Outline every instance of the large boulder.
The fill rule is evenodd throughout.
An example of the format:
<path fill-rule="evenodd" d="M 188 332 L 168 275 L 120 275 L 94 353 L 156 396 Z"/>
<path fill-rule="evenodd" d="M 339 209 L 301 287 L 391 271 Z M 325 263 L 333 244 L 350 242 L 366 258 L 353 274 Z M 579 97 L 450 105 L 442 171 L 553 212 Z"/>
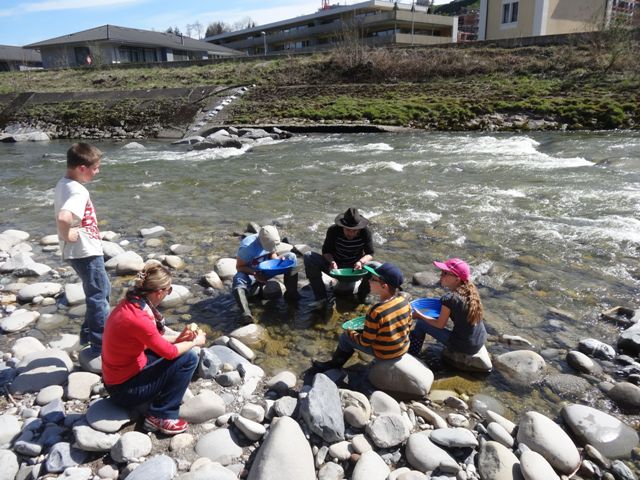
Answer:
<path fill-rule="evenodd" d="M 501 480 L 523 480 L 519 461 L 512 451 L 500 443 L 493 441 L 487 441 L 481 446 L 478 458 L 478 471 L 482 479 Z"/>
<path fill-rule="evenodd" d="M 172 284 L 172 292 L 163 299 L 160 305 L 164 308 L 170 308 L 178 306 L 184 303 L 187 299 L 191 297 L 190 289 L 182 285 Z"/>
<path fill-rule="evenodd" d="M 541 455 L 558 471 L 567 475 L 574 472 L 580 464 L 580 455 L 574 443 L 564 430 L 552 420 L 545 416 L 535 411 L 530 411 L 525 413 L 519 423 L 517 438 L 518 442 L 526 444 L 531 450 L 535 451 Z"/>
<path fill-rule="evenodd" d="M 289 417 L 282 417 L 273 421 L 270 431 L 257 453 L 251 467 L 247 480 L 315 480 L 316 476 L 313 456 L 311 448 L 297 422 Z"/>
<path fill-rule="evenodd" d="M 546 364 L 544 360 L 538 353 L 528 350 L 520 350 L 505 353 L 499 356 L 495 359 L 495 368 L 509 381 L 518 385 L 528 385 L 540 381 Z"/>
<path fill-rule="evenodd" d="M 640 323 L 636 323 L 636 324 L 627 329 L 623 331 L 618 339 L 617 345 L 619 350 L 623 352 L 628 353 L 632 355 L 638 355 L 640 352 Z"/>
<path fill-rule="evenodd" d="M 585 405 L 574 404 L 563 407 L 561 414 L 567 425 L 582 444 L 590 444 L 607 457 L 614 459 L 628 457 L 638 444 L 638 434 L 634 429 L 607 413 Z"/>
<path fill-rule="evenodd" d="M 380 361 L 378 359 L 371 367 L 369 373 L 369 378 L 372 384 L 378 389 L 395 394 L 397 396 L 405 398 L 420 398 L 424 397 L 429 393 L 434 377 L 430 369 L 409 354 L 406 354 L 397 359 Z"/>
<path fill-rule="evenodd" d="M 490 356 L 485 346 L 484 346 L 475 354 L 471 355 L 456 351 L 449 348 L 444 348 L 442 355 L 443 359 L 454 367 L 459 370 L 486 373 L 490 372 L 493 368 Z"/>
<path fill-rule="evenodd" d="M 302 399 L 301 404 L 301 414 L 310 430 L 318 435 L 330 444 L 344 439 L 344 422 L 339 393 L 336 385 L 325 375 L 320 373 L 315 375 L 312 388 L 308 392 L 307 396 Z"/>

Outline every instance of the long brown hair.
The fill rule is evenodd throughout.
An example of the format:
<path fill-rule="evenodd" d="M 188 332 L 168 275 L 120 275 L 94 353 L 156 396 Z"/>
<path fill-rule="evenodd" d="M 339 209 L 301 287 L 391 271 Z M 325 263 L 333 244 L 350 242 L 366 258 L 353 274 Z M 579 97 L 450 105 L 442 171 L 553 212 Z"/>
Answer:
<path fill-rule="evenodd" d="M 460 286 L 455 290 L 464 300 L 468 309 L 467 321 L 472 325 L 477 325 L 483 318 L 483 306 L 476 286 L 470 281 L 461 281 Z"/>

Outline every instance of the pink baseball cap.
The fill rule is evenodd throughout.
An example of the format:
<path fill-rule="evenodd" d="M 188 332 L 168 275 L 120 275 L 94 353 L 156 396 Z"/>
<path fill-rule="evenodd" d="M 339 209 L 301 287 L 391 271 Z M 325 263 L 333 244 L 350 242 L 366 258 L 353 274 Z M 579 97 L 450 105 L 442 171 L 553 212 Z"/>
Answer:
<path fill-rule="evenodd" d="M 470 277 L 470 268 L 468 264 L 462 260 L 458 258 L 452 258 L 442 262 L 434 261 L 433 264 L 439 269 L 450 273 L 454 275 L 463 281 L 468 281 Z"/>

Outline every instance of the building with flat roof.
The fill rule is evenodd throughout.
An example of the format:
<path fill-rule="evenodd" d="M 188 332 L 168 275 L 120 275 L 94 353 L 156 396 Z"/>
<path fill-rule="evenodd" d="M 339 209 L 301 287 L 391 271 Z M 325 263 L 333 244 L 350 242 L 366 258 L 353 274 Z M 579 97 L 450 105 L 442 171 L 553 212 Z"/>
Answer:
<path fill-rule="evenodd" d="M 23 48 L 39 50 L 44 68 L 69 67 L 97 64 L 135 63 L 150 62 L 166 62 L 186 60 L 198 60 L 242 55 L 242 53 L 231 49 L 180 35 L 108 25 L 102 26 L 58 37 L 27 45 Z"/>
<path fill-rule="evenodd" d="M 325 0 L 322 8 L 315 13 L 232 32 L 224 33 L 205 38 L 205 41 L 239 50 L 249 55 L 259 55 L 272 53 L 318 51 L 328 49 L 342 42 L 357 39 L 368 45 L 430 45 L 457 42 L 457 17 L 430 14 L 426 2 L 404 3 L 385 0 L 369 0 L 351 5 L 330 5 Z"/>

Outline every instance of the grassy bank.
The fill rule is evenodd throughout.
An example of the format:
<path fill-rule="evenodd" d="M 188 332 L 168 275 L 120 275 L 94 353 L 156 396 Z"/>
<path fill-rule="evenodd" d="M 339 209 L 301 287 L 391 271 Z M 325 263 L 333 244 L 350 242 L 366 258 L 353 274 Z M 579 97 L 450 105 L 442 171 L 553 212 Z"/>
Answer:
<path fill-rule="evenodd" d="M 412 49 L 369 49 L 356 44 L 346 45 L 330 53 L 302 56 L 231 61 L 179 68 L 88 68 L 71 70 L 0 73 L 0 94 L 14 95 L 26 91 L 50 92 L 61 91 L 118 91 L 206 86 L 257 85 L 226 113 L 225 121 L 231 124 L 292 123 L 373 123 L 446 130 L 484 128 L 498 116 L 517 118 L 507 128 L 584 128 L 591 129 L 636 128 L 640 125 L 640 51 L 637 41 L 604 35 L 597 39 L 572 45 L 504 49 L 483 46 Z M 149 109 L 155 121 L 180 105 L 158 108 L 149 102 L 143 106 L 129 104 L 106 115 L 109 123 L 121 121 L 124 114 L 133 123 L 135 114 Z M 104 113 L 106 106 L 90 105 L 85 109 L 80 105 L 64 107 L 65 122 L 90 123 Z M 55 116 L 55 105 L 35 105 L 15 114 L 19 120 Z"/>

